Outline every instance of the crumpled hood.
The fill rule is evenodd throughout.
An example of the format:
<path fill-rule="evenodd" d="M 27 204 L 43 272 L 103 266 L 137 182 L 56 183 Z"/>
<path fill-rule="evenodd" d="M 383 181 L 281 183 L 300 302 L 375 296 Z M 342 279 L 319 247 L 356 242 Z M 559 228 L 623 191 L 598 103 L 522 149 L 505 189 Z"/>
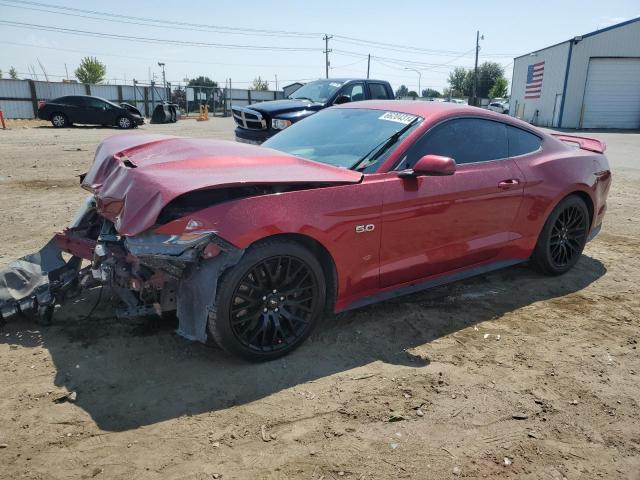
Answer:
<path fill-rule="evenodd" d="M 299 184 L 315 183 L 324 184 L 359 183 L 363 174 L 354 171 L 303 159 L 268 148 L 220 140 L 194 139 L 159 135 L 134 133 L 113 136 L 104 140 L 97 149 L 94 162 L 82 182 L 82 186 L 95 194 L 99 213 L 113 222 L 120 234 L 129 236 L 139 234 L 153 225 L 163 208 L 175 198 L 187 192 L 204 189 L 254 185 Z"/>

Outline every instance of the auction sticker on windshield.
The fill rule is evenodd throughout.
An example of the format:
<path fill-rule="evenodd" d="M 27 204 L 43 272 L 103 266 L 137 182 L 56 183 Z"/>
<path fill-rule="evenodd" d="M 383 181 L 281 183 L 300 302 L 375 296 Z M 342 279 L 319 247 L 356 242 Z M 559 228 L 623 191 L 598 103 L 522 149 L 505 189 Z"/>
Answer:
<path fill-rule="evenodd" d="M 410 114 L 395 112 L 386 112 L 377 119 L 396 122 L 407 125 L 417 118 L 416 116 Z"/>

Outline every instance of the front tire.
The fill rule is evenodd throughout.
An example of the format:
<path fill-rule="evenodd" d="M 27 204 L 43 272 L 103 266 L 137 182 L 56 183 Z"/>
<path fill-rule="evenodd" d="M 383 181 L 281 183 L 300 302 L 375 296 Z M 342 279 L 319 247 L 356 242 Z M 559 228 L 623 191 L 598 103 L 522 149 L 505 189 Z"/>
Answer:
<path fill-rule="evenodd" d="M 548 275 L 561 275 L 570 270 L 578 261 L 586 244 L 590 222 L 589 211 L 583 199 L 576 195 L 569 195 L 557 205 L 548 218 L 540 235 L 531 260 L 533 265 L 542 272 Z"/>
<path fill-rule="evenodd" d="M 133 123 L 129 118 L 125 116 L 122 116 L 118 118 L 116 122 L 117 126 L 121 129 L 128 129 L 133 127 Z"/>
<path fill-rule="evenodd" d="M 317 258 L 296 242 L 285 240 L 272 240 L 250 247 L 245 253 L 239 263 L 225 272 L 218 285 L 215 308 L 209 315 L 208 328 L 211 335 L 218 345 L 229 352 L 251 361 L 267 361 L 288 354 L 300 345 L 311 333 L 321 318 L 326 297 L 326 284 L 322 268 Z"/>
<path fill-rule="evenodd" d="M 54 128 L 62 128 L 68 125 L 69 123 L 67 117 L 62 113 L 58 112 L 51 114 L 51 118 L 50 120 Z"/>

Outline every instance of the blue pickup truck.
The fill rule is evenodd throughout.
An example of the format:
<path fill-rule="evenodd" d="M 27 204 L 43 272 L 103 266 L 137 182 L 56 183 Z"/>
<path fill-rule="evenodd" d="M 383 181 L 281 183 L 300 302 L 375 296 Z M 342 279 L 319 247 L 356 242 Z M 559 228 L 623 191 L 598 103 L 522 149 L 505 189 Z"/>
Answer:
<path fill-rule="evenodd" d="M 237 142 L 260 144 L 272 136 L 296 122 L 332 105 L 371 99 L 393 99 L 394 95 L 390 84 L 386 81 L 363 79 L 343 79 L 334 79 L 318 80 L 305 84 L 285 99 L 252 104 L 246 107 L 232 105 L 232 112 L 236 125 L 235 133 Z"/>

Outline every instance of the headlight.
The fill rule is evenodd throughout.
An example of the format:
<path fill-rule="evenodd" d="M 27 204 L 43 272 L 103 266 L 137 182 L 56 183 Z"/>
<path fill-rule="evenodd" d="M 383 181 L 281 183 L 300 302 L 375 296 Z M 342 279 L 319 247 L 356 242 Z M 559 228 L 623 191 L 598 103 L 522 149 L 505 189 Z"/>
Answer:
<path fill-rule="evenodd" d="M 186 232 L 180 235 L 175 235 L 159 234 L 148 231 L 138 235 L 126 238 L 125 242 L 128 250 L 133 254 L 137 256 L 144 255 L 179 255 L 189 248 L 195 247 L 201 244 L 206 243 L 215 235 L 210 231 Z"/>
<path fill-rule="evenodd" d="M 279 119 L 273 119 L 272 122 L 272 128 L 278 130 L 283 130 L 290 126 L 293 123 L 289 120 Z"/>

